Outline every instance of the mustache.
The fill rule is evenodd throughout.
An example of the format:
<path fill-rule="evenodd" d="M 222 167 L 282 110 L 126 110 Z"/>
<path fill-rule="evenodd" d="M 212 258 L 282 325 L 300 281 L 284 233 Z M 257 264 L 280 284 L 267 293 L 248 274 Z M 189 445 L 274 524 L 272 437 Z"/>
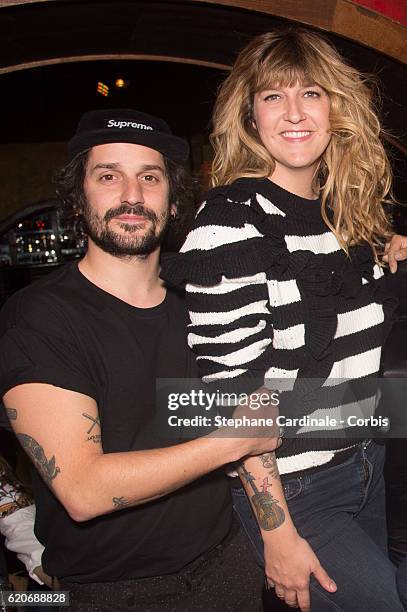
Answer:
<path fill-rule="evenodd" d="M 112 208 L 107 211 L 104 216 L 104 220 L 106 223 L 116 217 L 120 216 L 124 214 L 132 214 L 144 217 L 149 220 L 153 222 L 158 222 L 157 216 L 154 212 L 146 208 L 141 204 L 136 204 L 132 205 L 124 201 L 120 206 L 116 208 Z"/>

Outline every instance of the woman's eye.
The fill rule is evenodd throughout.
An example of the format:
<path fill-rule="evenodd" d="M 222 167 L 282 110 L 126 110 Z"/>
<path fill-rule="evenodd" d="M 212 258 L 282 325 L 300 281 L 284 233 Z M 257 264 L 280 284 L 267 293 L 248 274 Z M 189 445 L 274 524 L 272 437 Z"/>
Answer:
<path fill-rule="evenodd" d="M 266 101 L 270 100 L 271 101 L 279 100 L 280 96 L 279 94 L 269 94 L 263 99 Z"/>
<path fill-rule="evenodd" d="M 110 174 L 105 174 L 100 177 L 100 180 L 103 182 L 110 182 L 114 180 L 115 180 L 116 177 L 114 175 Z"/>
<path fill-rule="evenodd" d="M 309 90 L 304 93 L 304 97 L 312 97 L 319 98 L 321 94 L 318 91 L 314 90 Z"/>

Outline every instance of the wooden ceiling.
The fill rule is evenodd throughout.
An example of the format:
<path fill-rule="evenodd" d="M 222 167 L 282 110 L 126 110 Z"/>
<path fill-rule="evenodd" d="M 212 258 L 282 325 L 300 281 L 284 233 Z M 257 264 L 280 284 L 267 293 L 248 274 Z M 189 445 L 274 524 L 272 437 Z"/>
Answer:
<path fill-rule="evenodd" d="M 253 36 L 289 21 L 303 23 L 323 31 L 355 65 L 364 71 L 378 74 L 384 86 L 386 110 L 390 125 L 403 146 L 407 149 L 407 136 L 405 122 L 407 107 L 407 27 L 347 0 L 127 0 L 20 0 L 0 0 L 0 75 L 47 65 L 105 59 L 145 59 L 185 63 L 224 69 L 231 65 L 239 49 Z"/>

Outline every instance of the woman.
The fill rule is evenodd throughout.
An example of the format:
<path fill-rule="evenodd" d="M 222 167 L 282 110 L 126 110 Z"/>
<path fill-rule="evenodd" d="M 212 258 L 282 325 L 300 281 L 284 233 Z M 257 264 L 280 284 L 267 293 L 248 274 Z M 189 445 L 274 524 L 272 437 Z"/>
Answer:
<path fill-rule="evenodd" d="M 391 231 L 383 206 L 390 192 L 390 167 L 379 138 L 380 128 L 367 83 L 323 38 L 309 31 L 299 29 L 258 35 L 240 54 L 229 76 L 221 86 L 215 108 L 212 141 L 215 150 L 213 185 L 179 254 L 165 263 L 162 277 L 174 284 L 186 284 L 191 319 L 189 341 L 197 356 L 203 380 L 221 390 L 253 391 L 280 388 L 284 380 L 291 392 L 280 393 L 280 413 L 287 417 L 309 416 L 329 420 L 316 431 L 305 424 L 290 430 L 277 452 L 246 460 L 238 470 L 254 511 L 249 513 L 239 488 L 235 486 L 236 507 L 250 536 L 263 555 L 268 583 L 288 605 L 306 610 L 385 611 L 403 610 L 396 592 L 394 569 L 387 557 L 383 475 L 384 448 L 353 427 L 347 417 L 371 413 L 382 346 L 395 305 L 387 293 L 380 260 Z M 354 397 L 349 397 L 349 378 Z"/>

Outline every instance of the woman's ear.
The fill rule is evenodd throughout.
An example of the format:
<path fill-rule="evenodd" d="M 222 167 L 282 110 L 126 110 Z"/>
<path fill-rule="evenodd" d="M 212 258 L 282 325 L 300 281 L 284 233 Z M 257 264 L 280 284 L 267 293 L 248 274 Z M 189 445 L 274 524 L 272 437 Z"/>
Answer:
<path fill-rule="evenodd" d="M 253 105 L 250 110 L 250 122 L 252 126 L 255 130 L 257 130 L 257 126 L 256 121 L 255 119 L 253 109 Z"/>

